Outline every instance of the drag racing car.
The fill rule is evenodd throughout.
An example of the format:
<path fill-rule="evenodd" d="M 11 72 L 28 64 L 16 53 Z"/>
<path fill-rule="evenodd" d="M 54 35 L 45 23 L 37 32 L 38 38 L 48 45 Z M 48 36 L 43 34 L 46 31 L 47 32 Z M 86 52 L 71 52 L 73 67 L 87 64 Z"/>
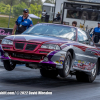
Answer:
<path fill-rule="evenodd" d="M 64 25 L 40 23 L 41 24 L 37 24 L 31 27 L 25 31 L 20 35 L 14 35 L 8 36 L 3 39 L 1 43 L 0 49 L 1 55 L 1 60 L 3 61 L 4 67 L 7 71 L 11 71 L 15 69 L 16 64 L 25 64 L 27 68 L 28 67 L 34 69 L 40 69 L 40 72 L 42 76 L 47 77 L 56 77 L 59 75 L 64 78 L 68 76 L 69 74 L 74 75 L 76 75 L 76 79 L 79 81 L 92 82 L 95 80 L 97 74 L 99 74 L 100 70 L 100 52 L 99 48 L 96 47 L 92 40 L 90 36 L 88 36 L 85 32 L 78 28 L 70 26 L 66 26 Z"/>

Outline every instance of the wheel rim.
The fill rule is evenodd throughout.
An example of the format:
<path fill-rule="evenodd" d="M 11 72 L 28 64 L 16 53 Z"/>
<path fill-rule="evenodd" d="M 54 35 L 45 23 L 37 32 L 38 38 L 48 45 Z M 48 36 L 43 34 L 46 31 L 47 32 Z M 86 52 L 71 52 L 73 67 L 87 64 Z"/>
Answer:
<path fill-rule="evenodd" d="M 92 70 L 92 75 L 95 76 L 96 74 L 96 64 Z"/>
<path fill-rule="evenodd" d="M 65 62 L 65 73 L 67 74 L 69 72 L 70 64 L 70 56 L 68 56 Z"/>
<path fill-rule="evenodd" d="M 17 64 L 13 64 L 11 61 L 10 64 L 11 69 L 14 69 L 16 65 Z"/>

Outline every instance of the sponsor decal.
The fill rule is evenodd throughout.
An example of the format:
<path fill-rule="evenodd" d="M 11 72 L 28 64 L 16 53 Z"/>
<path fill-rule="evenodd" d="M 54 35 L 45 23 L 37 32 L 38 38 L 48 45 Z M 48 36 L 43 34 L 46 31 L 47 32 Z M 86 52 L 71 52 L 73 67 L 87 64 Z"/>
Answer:
<path fill-rule="evenodd" d="M 81 63 L 80 59 L 78 62 L 79 63 Z"/>
<path fill-rule="evenodd" d="M 62 55 L 60 58 L 60 64 L 63 64 L 64 63 L 65 55 Z"/>
<path fill-rule="evenodd" d="M 61 60 L 59 61 L 54 62 L 57 64 L 63 64 L 65 62 Z"/>
<path fill-rule="evenodd" d="M 64 62 L 64 60 L 60 60 L 60 64 L 63 64 Z"/>
<path fill-rule="evenodd" d="M 76 67 L 78 63 L 78 61 L 75 61 L 74 64 Z"/>
<path fill-rule="evenodd" d="M 63 54 L 60 58 L 61 61 L 64 61 L 65 57 Z"/>
<path fill-rule="evenodd" d="M 96 63 L 92 63 L 83 61 L 78 60 L 80 61 L 75 61 L 74 64 L 73 68 L 74 67 L 75 67 L 79 68 L 83 70 L 92 70 L 94 68 L 95 64 Z"/>
<path fill-rule="evenodd" d="M 59 64 L 61 62 L 57 61 L 55 63 Z"/>

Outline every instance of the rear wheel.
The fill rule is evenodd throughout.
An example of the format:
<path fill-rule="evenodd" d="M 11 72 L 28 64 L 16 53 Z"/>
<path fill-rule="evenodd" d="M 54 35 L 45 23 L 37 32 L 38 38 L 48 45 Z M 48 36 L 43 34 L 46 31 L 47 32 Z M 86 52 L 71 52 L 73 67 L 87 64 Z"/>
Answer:
<path fill-rule="evenodd" d="M 97 65 L 95 65 L 91 72 L 91 74 L 89 74 L 89 75 L 85 73 L 79 72 L 76 73 L 76 77 L 77 81 L 83 82 L 87 82 L 91 83 L 95 80 L 97 73 L 97 68 L 98 70 Z"/>
<path fill-rule="evenodd" d="M 59 73 L 60 76 L 63 77 L 67 77 L 69 75 L 72 61 L 72 57 L 70 52 L 67 52 L 67 54 L 64 61 L 63 65 L 63 69 L 58 69 Z"/>
<path fill-rule="evenodd" d="M 40 74 L 44 77 L 50 77 L 54 78 L 58 76 L 58 71 L 56 70 L 50 70 L 40 69 Z"/>
<path fill-rule="evenodd" d="M 5 60 L 3 61 L 4 67 L 7 71 L 11 71 L 15 68 L 16 64 L 12 62 L 9 61 L 9 60 Z"/>

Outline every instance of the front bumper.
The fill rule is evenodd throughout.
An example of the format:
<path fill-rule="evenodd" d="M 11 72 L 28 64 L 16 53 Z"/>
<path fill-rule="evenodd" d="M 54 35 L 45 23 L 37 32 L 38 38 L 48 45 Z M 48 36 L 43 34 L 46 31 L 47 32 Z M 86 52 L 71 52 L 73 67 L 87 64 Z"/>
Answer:
<path fill-rule="evenodd" d="M 49 66 L 60 69 L 64 68 L 63 67 L 63 63 L 65 58 L 66 52 L 62 51 L 59 51 L 55 50 L 57 51 L 52 51 L 48 54 L 46 55 L 32 54 L 30 55 L 41 56 L 41 59 L 35 59 L 36 57 L 34 59 L 22 58 L 20 56 L 18 57 L 19 56 L 16 57 L 11 55 L 12 52 L 5 52 L 8 53 L 9 56 L 7 57 L 5 57 L 5 53 L 4 50 L 1 56 L 1 59 L 2 61 L 5 60 L 15 61 L 17 63 L 21 63 L 26 64 L 31 63 L 36 64 L 40 66 L 45 66 L 43 65 Z M 47 58 L 47 61 L 44 59 Z M 22 53 L 18 53 L 20 54 L 22 55 Z M 25 55 L 26 55 L 26 53 L 24 53 Z M 19 52 L 15 52 L 17 53 Z M 27 52 L 27 56 L 28 54 Z"/>

